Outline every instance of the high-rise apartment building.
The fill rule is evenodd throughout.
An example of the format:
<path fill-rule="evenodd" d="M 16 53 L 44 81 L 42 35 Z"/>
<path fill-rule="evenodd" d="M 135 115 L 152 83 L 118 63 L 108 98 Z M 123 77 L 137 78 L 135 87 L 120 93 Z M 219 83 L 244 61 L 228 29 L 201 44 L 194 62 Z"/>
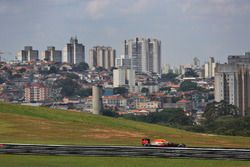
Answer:
<path fill-rule="evenodd" d="M 126 73 L 126 70 L 124 69 L 114 69 L 113 72 L 113 87 L 116 87 L 125 86 L 126 82 L 125 84 Z"/>
<path fill-rule="evenodd" d="M 165 64 L 162 68 L 162 74 L 168 74 L 171 70 L 170 65 L 169 64 Z"/>
<path fill-rule="evenodd" d="M 217 64 L 215 70 L 215 101 L 219 102 L 223 100 L 230 104 L 237 106 L 240 110 L 240 115 L 245 116 L 250 106 L 250 85 L 249 68 L 247 65 L 239 64 Z"/>
<path fill-rule="evenodd" d="M 42 55 L 41 59 L 44 60 L 56 62 L 62 62 L 62 51 L 60 50 L 55 50 L 55 47 L 54 46 L 51 46 L 47 47 L 47 51 L 46 49 L 43 53 L 42 51 Z"/>
<path fill-rule="evenodd" d="M 250 64 L 250 52 L 246 52 L 245 55 L 232 55 L 228 56 L 228 63 L 231 64 Z"/>
<path fill-rule="evenodd" d="M 215 69 L 216 65 L 215 61 L 213 57 L 210 57 L 208 63 L 205 64 L 204 68 L 205 74 L 205 78 L 211 78 L 215 76 Z"/>
<path fill-rule="evenodd" d="M 114 65 L 118 68 L 122 68 L 131 69 L 131 59 L 127 56 L 129 55 L 121 55 L 120 58 L 116 58 L 116 65 Z"/>
<path fill-rule="evenodd" d="M 116 53 L 115 49 L 110 48 L 112 47 L 98 46 L 96 46 L 89 50 L 89 64 L 90 68 L 97 67 L 102 67 L 108 69 L 115 67 L 115 63 Z"/>
<path fill-rule="evenodd" d="M 33 84 L 29 84 L 25 86 L 24 92 L 25 102 L 43 102 L 47 100 L 48 100 L 49 96 L 49 89 L 41 83 L 31 83 Z"/>
<path fill-rule="evenodd" d="M 195 68 L 201 67 L 200 66 L 200 61 L 196 56 L 193 60 L 193 64 Z"/>
<path fill-rule="evenodd" d="M 114 69 L 113 72 L 113 87 L 128 86 L 135 86 L 135 71 L 132 69 L 121 68 L 117 69 Z"/>
<path fill-rule="evenodd" d="M 136 39 L 132 39 L 126 40 L 124 42 L 124 55 L 129 55 L 127 56 L 131 59 L 132 65 L 132 69 L 133 69 L 137 72 L 154 72 L 160 74 L 161 72 L 161 41 L 157 40 L 158 39 L 144 38 L 134 38 Z"/>
<path fill-rule="evenodd" d="M 19 51 L 16 56 L 16 59 L 23 62 L 30 61 L 37 61 L 39 58 L 39 51 L 37 50 L 33 50 L 32 46 L 26 46 L 25 45 L 24 50 Z"/>
<path fill-rule="evenodd" d="M 78 43 L 78 41 L 76 37 L 74 39 L 73 36 L 70 40 L 70 43 L 66 44 L 64 48 L 63 49 L 63 54 L 62 61 L 67 63 L 74 64 L 78 64 L 82 62 L 85 62 L 85 46 L 82 44 Z"/>

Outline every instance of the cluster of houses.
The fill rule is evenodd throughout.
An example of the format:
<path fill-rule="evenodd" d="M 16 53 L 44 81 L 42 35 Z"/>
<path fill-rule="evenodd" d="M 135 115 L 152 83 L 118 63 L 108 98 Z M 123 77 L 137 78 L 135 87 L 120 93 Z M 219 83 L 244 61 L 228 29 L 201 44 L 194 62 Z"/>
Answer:
<path fill-rule="evenodd" d="M 192 115 L 203 111 L 207 103 L 211 100 L 213 100 L 213 81 L 200 78 L 186 78 L 180 77 L 178 82 L 162 81 L 159 75 L 152 73 L 135 73 L 134 84 L 138 88 L 134 89 L 129 89 L 126 85 L 118 87 L 113 86 L 114 79 L 113 74 L 114 69 L 107 70 L 105 69 L 94 69 L 82 71 L 75 71 L 73 65 L 66 63 L 57 63 L 46 61 L 34 61 L 36 62 L 12 63 L 1 62 L 0 71 L 0 101 L 14 103 L 18 103 L 26 105 L 41 105 L 55 108 L 70 109 L 82 112 L 91 112 L 92 108 L 92 96 L 81 96 L 75 94 L 71 96 L 63 96 L 61 88 L 55 87 L 56 81 L 67 78 L 68 75 L 73 75 L 78 77 L 71 79 L 78 84 L 80 89 L 90 90 L 94 84 L 101 84 L 103 88 L 102 102 L 105 109 L 111 109 L 121 115 L 127 114 L 142 115 L 146 115 L 152 112 L 159 112 L 165 109 L 180 108 L 188 115 Z M 190 80 L 207 91 L 196 90 L 186 91 L 180 91 L 180 86 L 182 82 L 187 80 Z M 120 88 L 126 91 L 119 91 Z"/>

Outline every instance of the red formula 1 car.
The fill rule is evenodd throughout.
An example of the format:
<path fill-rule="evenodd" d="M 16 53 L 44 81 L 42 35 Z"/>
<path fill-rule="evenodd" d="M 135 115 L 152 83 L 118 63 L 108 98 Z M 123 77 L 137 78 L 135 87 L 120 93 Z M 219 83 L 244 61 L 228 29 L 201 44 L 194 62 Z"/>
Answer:
<path fill-rule="evenodd" d="M 141 140 L 141 144 L 144 146 L 160 147 L 186 147 L 186 145 L 184 144 L 179 144 L 167 141 L 168 140 L 162 139 L 155 139 L 151 142 L 149 138 L 144 138 Z"/>

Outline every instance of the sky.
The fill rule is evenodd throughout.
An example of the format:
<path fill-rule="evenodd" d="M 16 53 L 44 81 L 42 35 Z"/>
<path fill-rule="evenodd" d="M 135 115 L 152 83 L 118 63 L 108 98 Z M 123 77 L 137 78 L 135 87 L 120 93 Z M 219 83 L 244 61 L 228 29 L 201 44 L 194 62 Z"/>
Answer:
<path fill-rule="evenodd" d="M 110 46 L 116 49 L 118 58 L 123 52 L 123 42 L 125 40 L 137 37 L 154 38 L 161 40 L 162 44 L 162 64 L 178 65 L 181 64 L 191 64 L 194 57 L 198 57 L 203 64 L 210 57 L 215 57 L 217 62 L 224 63 L 228 55 L 238 55 L 250 51 L 250 0 L 0 0 L 0 50 L 4 52 L 4 59 L 13 59 L 17 51 L 21 50 L 24 46 L 31 45 L 35 49 L 42 51 L 52 45 L 61 50 L 69 40 L 71 36 L 77 36 L 79 42 L 85 45 L 86 49 L 85 54 L 88 58 L 88 50 L 94 46 L 99 45 Z"/>

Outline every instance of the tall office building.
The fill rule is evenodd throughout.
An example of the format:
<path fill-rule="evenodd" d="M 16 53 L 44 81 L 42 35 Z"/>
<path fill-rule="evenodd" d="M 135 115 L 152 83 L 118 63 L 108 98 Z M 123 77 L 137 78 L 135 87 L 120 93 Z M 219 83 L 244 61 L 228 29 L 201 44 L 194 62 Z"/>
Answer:
<path fill-rule="evenodd" d="M 110 47 L 98 46 L 96 46 L 89 50 L 89 64 L 90 68 L 97 67 L 102 67 L 108 69 L 115 67 L 115 63 L 116 53 L 115 49 L 113 49 Z"/>
<path fill-rule="evenodd" d="M 208 63 L 206 63 L 204 67 L 205 69 L 204 68 L 205 74 L 205 78 L 211 78 L 215 76 L 215 69 L 216 65 L 215 61 L 213 57 L 210 57 Z"/>
<path fill-rule="evenodd" d="M 63 54 L 62 61 L 67 63 L 74 64 L 78 64 L 82 62 L 85 62 L 85 46 L 82 44 L 78 43 L 78 41 L 76 37 L 75 38 L 71 37 L 70 42 L 71 43 L 66 44 L 64 48 L 63 49 Z"/>
<path fill-rule="evenodd" d="M 32 46 L 26 46 L 25 45 L 24 50 L 19 51 L 16 56 L 16 59 L 23 62 L 30 61 L 37 61 L 39 58 L 39 54 L 38 50 L 33 50 Z"/>
<path fill-rule="evenodd" d="M 47 47 L 47 51 L 46 49 L 43 53 L 42 51 L 42 55 L 41 59 L 44 60 L 56 62 L 62 62 L 62 51 L 60 50 L 55 50 L 55 47 L 54 46 L 51 46 Z"/>
<path fill-rule="evenodd" d="M 228 63 L 231 64 L 250 64 L 250 52 L 246 52 L 245 55 L 232 55 L 228 56 Z"/>
<path fill-rule="evenodd" d="M 239 64 L 217 64 L 215 70 L 215 101 L 219 102 L 223 100 L 230 104 L 237 106 L 240 110 L 240 115 L 245 116 L 250 106 L 250 85 L 249 68 L 247 65 Z"/>
<path fill-rule="evenodd" d="M 154 72 L 160 74 L 161 72 L 161 41 L 156 39 L 146 38 L 134 38 L 136 39 L 132 39 L 126 40 L 124 42 L 124 55 L 128 55 L 131 60 L 132 64 L 132 69 L 133 69 L 137 72 Z"/>

